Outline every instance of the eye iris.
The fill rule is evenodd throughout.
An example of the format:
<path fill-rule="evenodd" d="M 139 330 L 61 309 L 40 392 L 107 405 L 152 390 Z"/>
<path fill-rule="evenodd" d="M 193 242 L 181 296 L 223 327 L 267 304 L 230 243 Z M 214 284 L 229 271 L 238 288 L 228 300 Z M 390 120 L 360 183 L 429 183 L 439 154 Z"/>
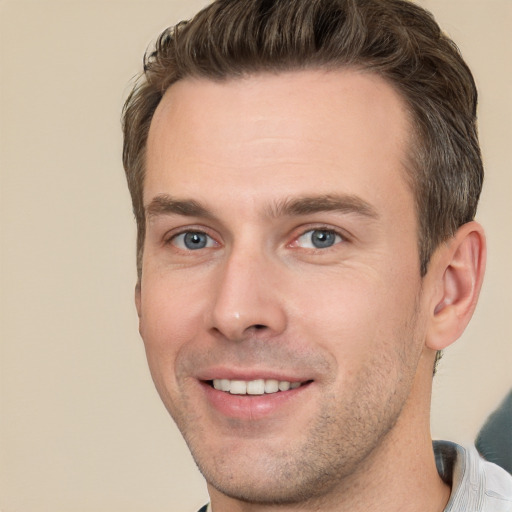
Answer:
<path fill-rule="evenodd" d="M 207 236 L 203 233 L 193 232 L 189 232 L 184 235 L 184 244 L 187 248 L 192 250 L 196 249 L 200 249 L 206 247 L 207 243 Z"/>
<path fill-rule="evenodd" d="M 335 235 L 333 232 L 322 230 L 314 230 L 311 235 L 311 240 L 313 245 L 317 248 L 324 248 L 332 246 L 335 242 Z"/>

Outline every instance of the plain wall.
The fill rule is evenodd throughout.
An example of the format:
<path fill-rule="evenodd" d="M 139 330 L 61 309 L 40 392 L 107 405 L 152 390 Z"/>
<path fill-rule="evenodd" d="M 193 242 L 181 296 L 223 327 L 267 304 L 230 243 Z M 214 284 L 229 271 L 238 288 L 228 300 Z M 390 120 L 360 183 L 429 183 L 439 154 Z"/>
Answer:
<path fill-rule="evenodd" d="M 61 0 L 5 0 L 0 3 L 0 265 L 0 400 L 0 510 L 4 512 L 194 511 L 207 500 L 206 488 L 177 430 L 161 404 L 150 380 L 132 298 L 135 279 L 135 227 L 121 163 L 120 109 L 129 90 L 129 81 L 140 69 L 143 52 L 162 29 L 190 15 L 206 2 L 198 0 Z M 512 386 L 512 274 L 510 270 L 512 205 L 512 2 L 508 0 L 426 0 L 419 2 L 433 11 L 446 31 L 457 41 L 475 74 L 480 91 L 480 129 L 487 176 L 478 218 L 487 228 L 489 248 L 487 275 L 479 307 L 467 332 L 445 355 L 434 385 L 432 430 L 434 437 L 470 443 L 488 414 Z"/>

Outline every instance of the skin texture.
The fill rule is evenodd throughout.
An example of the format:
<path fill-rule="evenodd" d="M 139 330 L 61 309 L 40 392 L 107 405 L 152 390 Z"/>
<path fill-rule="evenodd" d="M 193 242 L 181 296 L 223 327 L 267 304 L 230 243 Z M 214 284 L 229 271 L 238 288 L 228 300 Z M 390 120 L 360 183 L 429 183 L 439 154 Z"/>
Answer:
<path fill-rule="evenodd" d="M 471 316 L 483 272 L 483 233 L 473 222 L 435 253 L 426 277 L 420 278 L 416 219 L 412 192 L 405 178 L 410 125 L 401 97 L 380 77 L 351 70 L 328 72 L 311 70 L 217 82 L 187 79 L 170 87 L 156 112 L 149 133 L 144 201 L 148 213 L 142 277 L 136 292 L 141 332 L 154 382 L 162 399 L 183 434 L 208 484 L 214 510 L 370 510 L 442 510 L 450 492 L 436 474 L 430 442 L 428 414 L 434 352 L 455 340 Z M 209 383 L 214 378 L 250 380 L 268 378 L 306 383 L 294 391 L 256 397 L 240 397 L 213 390 Z M 199 233 L 207 245 L 194 251 L 185 244 L 184 233 Z M 334 237 L 328 247 L 316 248 L 311 237 L 315 229 Z M 412 487 L 417 490 L 412 507 L 406 490 Z"/>

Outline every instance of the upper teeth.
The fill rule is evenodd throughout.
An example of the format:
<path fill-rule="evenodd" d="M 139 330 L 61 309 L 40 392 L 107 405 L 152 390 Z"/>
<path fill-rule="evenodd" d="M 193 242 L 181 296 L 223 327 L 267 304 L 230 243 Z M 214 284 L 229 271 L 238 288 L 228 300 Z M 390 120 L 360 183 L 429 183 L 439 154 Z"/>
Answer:
<path fill-rule="evenodd" d="M 222 379 L 213 379 L 213 385 L 215 389 L 227 392 L 234 394 L 243 395 L 247 394 L 252 395 L 262 395 L 266 393 L 275 393 L 279 391 L 285 391 L 297 388 L 302 384 L 299 382 L 279 381 L 274 379 L 260 379 L 249 381 Z"/>

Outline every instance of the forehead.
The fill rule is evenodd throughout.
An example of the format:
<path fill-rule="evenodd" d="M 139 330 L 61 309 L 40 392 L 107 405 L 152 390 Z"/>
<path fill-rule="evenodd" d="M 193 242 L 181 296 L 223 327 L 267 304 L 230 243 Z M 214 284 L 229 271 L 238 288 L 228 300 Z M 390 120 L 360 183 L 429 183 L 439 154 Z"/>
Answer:
<path fill-rule="evenodd" d="M 308 70 L 275 74 L 264 74 L 220 81 L 201 79 L 185 79 L 173 85 L 166 93 L 155 113 L 148 138 L 147 169 L 144 191 L 145 205 L 157 194 L 169 193 L 192 197 L 203 193 L 213 198 L 214 193 L 230 195 L 230 190 L 250 201 L 262 199 L 279 200 L 284 191 L 291 195 L 314 191 L 320 194 L 333 193 L 332 186 L 338 186 L 344 194 L 375 195 L 376 187 L 389 184 L 408 190 L 405 172 L 410 125 L 404 102 L 391 85 L 375 74 L 353 70 L 322 71 Z"/>

